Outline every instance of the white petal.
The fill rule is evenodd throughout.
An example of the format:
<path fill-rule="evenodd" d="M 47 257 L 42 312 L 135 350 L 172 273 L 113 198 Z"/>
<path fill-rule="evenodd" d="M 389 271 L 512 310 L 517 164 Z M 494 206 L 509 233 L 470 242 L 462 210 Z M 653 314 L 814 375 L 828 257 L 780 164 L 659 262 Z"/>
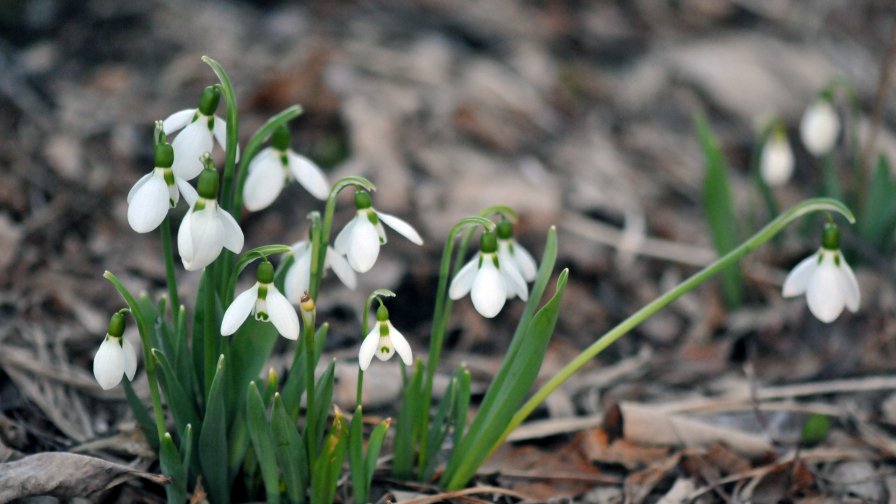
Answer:
<path fill-rule="evenodd" d="M 185 109 L 172 114 L 163 121 L 163 130 L 167 136 L 185 127 L 191 120 L 198 109 Z"/>
<path fill-rule="evenodd" d="M 816 269 L 810 280 L 806 291 L 808 307 L 814 316 L 823 322 L 828 323 L 834 321 L 844 309 L 845 300 L 840 270 L 830 257 L 826 257 Z"/>
<path fill-rule="evenodd" d="M 288 300 L 279 292 L 273 284 L 269 284 L 266 299 L 269 317 L 271 322 L 282 336 L 288 339 L 297 340 L 299 336 L 299 332 L 300 328 L 298 316 L 295 310 Z"/>
<path fill-rule="evenodd" d="M 363 273 L 371 269 L 377 259 L 380 247 L 380 242 L 374 225 L 366 220 L 357 220 L 355 225 L 353 226 L 347 258 L 349 263 L 356 272 Z"/>
<path fill-rule="evenodd" d="M 830 102 L 826 100 L 818 100 L 808 107 L 801 120 L 800 131 L 802 140 L 806 148 L 812 155 L 819 156 L 831 151 L 835 145 L 840 128 L 839 119 L 835 110 Z"/>
<path fill-rule="evenodd" d="M 287 272 L 284 281 L 284 287 L 286 296 L 293 304 L 298 304 L 305 291 L 309 290 L 310 280 L 311 253 L 307 248 L 301 253 L 294 255 L 294 261 Z"/>
<path fill-rule="evenodd" d="M 110 389 L 116 386 L 121 380 L 125 370 L 125 362 L 122 347 L 117 338 L 107 336 L 101 344 L 94 358 L 93 367 L 94 375 L 97 381 L 104 390 Z"/>
<path fill-rule="evenodd" d="M 213 131 L 212 132 L 215 139 L 221 148 L 226 152 L 227 139 L 226 138 L 226 131 L 227 129 L 226 122 L 227 121 L 216 115 L 214 117 Z M 235 159 L 238 163 L 240 156 L 240 151 L 238 143 L 236 146 L 236 155 Z"/>
<path fill-rule="evenodd" d="M 169 209 L 169 191 L 163 176 L 153 176 L 142 185 L 133 195 L 128 207 L 128 223 L 137 233 L 146 233 L 154 230 L 162 223 Z"/>
<path fill-rule="evenodd" d="M 793 297 L 805 293 L 810 280 L 817 267 L 819 256 L 816 252 L 800 262 L 791 271 L 786 278 L 782 290 L 782 297 Z"/>
<path fill-rule="evenodd" d="M 172 142 L 172 147 L 174 151 L 174 159 L 172 167 L 176 175 L 186 180 L 191 180 L 199 175 L 203 168 L 200 158 L 203 153 L 210 152 L 212 148 L 212 139 L 205 120 L 201 118 L 183 129 Z"/>
<path fill-rule="evenodd" d="M 396 353 L 399 355 L 406 366 L 411 366 L 413 363 L 412 351 L 410 346 L 402 334 L 394 328 L 390 321 L 387 321 L 390 330 L 389 333 L 391 341 Z"/>
<path fill-rule="evenodd" d="M 272 204 L 284 187 L 284 173 L 280 161 L 272 149 L 268 148 L 257 156 L 250 164 L 248 174 L 243 191 L 244 206 L 251 211 L 257 211 L 267 207 Z"/>
<path fill-rule="evenodd" d="M 189 206 L 193 206 L 198 198 L 198 194 L 196 190 L 185 180 L 175 175 L 174 177 L 176 185 L 180 193 L 183 197 Z"/>
<path fill-rule="evenodd" d="M 136 372 L 137 364 L 137 356 L 133 345 L 126 339 L 122 337 L 122 347 L 124 363 L 124 371 L 129 381 L 133 381 Z"/>
<path fill-rule="evenodd" d="M 191 268 L 193 261 L 193 251 L 192 228 L 191 224 L 194 213 L 192 205 L 190 209 L 186 214 L 182 221 L 178 230 L 177 240 L 178 252 L 182 259 L 185 269 L 192 272 L 195 268 Z"/>
<path fill-rule="evenodd" d="M 512 241 L 513 249 L 513 256 L 524 279 L 528 282 L 534 281 L 537 274 L 537 263 L 531 254 L 520 244 L 515 240 Z"/>
<path fill-rule="evenodd" d="M 234 334 L 244 322 L 251 312 L 258 298 L 258 289 L 259 285 L 257 282 L 251 288 L 239 294 L 232 302 L 225 312 L 223 318 L 221 328 L 221 336 L 227 336 Z"/>
<path fill-rule="evenodd" d="M 125 201 L 129 204 L 133 198 L 136 192 L 149 180 L 154 176 L 154 170 L 139 179 L 130 190 Z"/>
<path fill-rule="evenodd" d="M 317 198 L 321 200 L 326 200 L 329 194 L 330 188 L 328 181 L 319 167 L 309 159 L 303 156 L 297 154 L 290 150 L 288 154 L 289 167 L 296 180 L 310 193 Z"/>
<path fill-rule="evenodd" d="M 242 249 L 244 244 L 244 235 L 239 225 L 231 214 L 218 206 L 217 212 L 219 219 L 222 232 L 222 246 L 235 253 L 239 253 Z"/>
<path fill-rule="evenodd" d="M 478 270 L 478 264 L 480 255 L 477 254 L 461 268 L 455 276 L 450 285 L 449 292 L 449 297 L 454 300 L 459 299 L 467 294 L 471 289 Z"/>
<path fill-rule="evenodd" d="M 378 341 L 378 345 L 376 353 L 377 358 L 382 361 L 386 361 L 392 357 L 395 353 L 395 348 L 392 343 L 391 337 L 387 335 L 388 336 L 381 336 Z"/>
<path fill-rule="evenodd" d="M 332 247 L 328 247 L 325 262 L 325 268 L 330 267 L 343 284 L 350 289 L 354 290 L 357 284 L 357 278 L 355 273 L 351 266 L 346 259 L 335 251 Z"/>
<path fill-rule="evenodd" d="M 374 327 L 365 338 L 361 345 L 359 352 L 359 366 L 362 371 L 367 369 L 375 353 L 377 352 L 379 344 L 379 325 L 374 323 Z"/>
<path fill-rule="evenodd" d="M 764 181 L 770 186 L 779 186 L 785 184 L 790 178 L 793 172 L 794 164 L 794 157 L 788 141 L 785 136 L 772 135 L 763 147 L 760 157 L 760 174 Z"/>
<path fill-rule="evenodd" d="M 218 209 L 216 205 L 207 203 L 206 209 L 194 211 L 189 222 L 193 256 L 191 266 L 193 270 L 201 269 L 212 263 L 219 255 L 223 247 L 223 237 L 222 220 L 218 215 Z"/>
<path fill-rule="evenodd" d="M 861 296 L 859 287 L 855 275 L 841 254 L 841 274 L 846 307 L 852 312 L 856 312 L 859 308 Z"/>
<path fill-rule="evenodd" d="M 423 240 L 417 232 L 410 224 L 399 218 L 382 212 L 376 212 L 380 220 L 413 243 L 417 245 L 423 245 Z"/>
<path fill-rule="evenodd" d="M 504 281 L 501 275 L 495 267 L 489 256 L 485 256 L 481 267 L 475 277 L 471 290 L 471 298 L 474 306 L 479 313 L 487 318 L 492 318 L 498 314 L 506 302 L 506 294 Z"/>
<path fill-rule="evenodd" d="M 337 236 L 334 242 L 334 247 L 337 252 L 342 255 L 347 255 L 351 244 L 350 242 L 353 230 L 360 217 L 357 216 L 349 221 Z"/>
<path fill-rule="evenodd" d="M 514 263 L 508 261 L 507 263 L 503 262 L 499 262 L 500 270 L 506 281 L 507 290 L 512 293 L 520 297 L 520 300 L 527 301 L 528 297 L 528 292 L 527 285 L 525 281 Z"/>

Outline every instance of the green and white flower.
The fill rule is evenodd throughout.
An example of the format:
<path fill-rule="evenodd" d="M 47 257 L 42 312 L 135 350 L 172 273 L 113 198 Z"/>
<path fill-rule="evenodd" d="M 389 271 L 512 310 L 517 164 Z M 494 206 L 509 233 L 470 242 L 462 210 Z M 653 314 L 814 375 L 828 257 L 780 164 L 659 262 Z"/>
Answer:
<path fill-rule="evenodd" d="M 175 207 L 182 194 L 189 205 L 193 206 L 198 196 L 196 190 L 185 180 L 175 174 L 172 168 L 173 158 L 173 148 L 167 144 L 156 145 L 155 154 L 155 167 L 153 171 L 139 179 L 127 195 L 129 225 L 138 233 L 147 233 L 157 228 L 167 215 L 169 208 Z"/>
<path fill-rule="evenodd" d="M 191 180 L 199 175 L 203 169 L 203 165 L 200 159 L 203 153 L 211 152 L 213 147 L 213 137 L 223 149 L 226 149 L 226 121 L 214 114 L 220 101 L 220 88 L 216 86 L 208 86 L 201 95 L 199 108 L 193 109 L 186 109 L 173 113 L 163 121 L 163 131 L 167 136 L 180 131 L 171 143 L 174 150 L 174 163 L 172 167 L 176 175 L 186 180 Z"/>
<path fill-rule="evenodd" d="M 769 136 L 763 146 L 760 156 L 760 174 L 763 180 L 770 186 L 780 186 L 786 183 L 790 178 L 794 169 L 794 156 L 785 132 L 782 128 L 776 128 Z"/>
<path fill-rule="evenodd" d="M 249 164 L 247 178 L 243 190 L 243 201 L 248 210 L 257 211 L 269 206 L 281 192 L 286 182 L 293 179 L 297 181 L 316 198 L 324 201 L 329 194 L 330 186 L 320 168 L 309 159 L 296 153 L 290 146 L 291 135 L 287 127 L 281 125 L 271 137 L 272 145 L 262 150 Z"/>
<path fill-rule="evenodd" d="M 456 273 L 449 288 L 449 295 L 451 299 L 456 300 L 464 296 L 469 292 L 474 306 L 479 313 L 485 317 L 492 318 L 498 314 L 508 299 L 518 295 L 525 302 L 528 297 L 528 291 L 526 283 L 515 265 L 499 257 L 496 233 L 484 232 L 480 240 L 480 252 Z"/>
<path fill-rule="evenodd" d="M 375 210 L 372 206 L 372 200 L 369 193 L 359 189 L 355 195 L 356 215 L 337 236 L 334 243 L 335 250 L 340 254 L 345 255 L 352 268 L 359 273 L 364 273 L 372 267 L 378 256 L 380 246 L 385 244 L 387 240 L 383 223 L 387 225 L 416 245 L 423 245 L 423 240 L 412 226 L 400 218 Z"/>
<path fill-rule="evenodd" d="M 105 390 L 113 388 L 121 382 L 123 375 L 127 376 L 129 380 L 133 380 L 136 372 L 137 362 L 136 353 L 132 344 L 122 336 L 125 326 L 124 315 L 119 312 L 113 315 L 110 320 L 108 332 L 95 355 L 93 363 L 93 373 L 100 386 Z"/>
<path fill-rule="evenodd" d="M 531 282 L 535 280 L 537 271 L 537 265 L 535 260 L 531 254 L 514 239 L 513 234 L 513 225 L 505 219 L 498 224 L 496 229 L 498 248 L 498 256 L 502 265 L 515 266 L 523 278 L 527 282 Z"/>
<path fill-rule="evenodd" d="M 287 299 L 296 305 L 300 302 L 304 292 L 309 291 L 312 250 L 310 242 L 303 240 L 292 245 L 294 261 L 287 270 L 284 280 L 284 289 Z M 327 247 L 327 252 L 324 264 L 324 271 L 331 267 L 338 278 L 350 289 L 354 289 L 357 284 L 357 278 L 354 271 L 344 257 L 339 254 L 331 247 Z"/>
<path fill-rule="evenodd" d="M 257 280 L 253 286 L 236 297 L 225 312 L 221 327 L 222 336 L 233 335 L 252 313 L 257 321 L 272 323 L 279 333 L 285 338 L 293 340 L 298 340 L 300 326 L 298 316 L 295 310 L 283 294 L 281 294 L 274 284 L 274 269 L 272 264 L 265 259 L 258 267 L 256 276 Z"/>
<path fill-rule="evenodd" d="M 823 95 L 807 108 L 801 120 L 800 131 L 803 143 L 808 151 L 815 156 L 821 156 L 830 152 L 836 143 L 840 130 L 840 121 L 836 111 L 833 106 L 829 97 Z"/>
<path fill-rule="evenodd" d="M 413 364 L 412 350 L 404 336 L 390 323 L 388 312 L 384 305 L 379 306 L 376 316 L 377 320 L 373 328 L 362 342 L 359 353 L 359 365 L 362 372 L 368 368 L 374 355 L 381 361 L 386 361 L 397 353 L 407 367 Z"/>
<path fill-rule="evenodd" d="M 236 220 L 225 210 L 219 207 L 217 200 L 218 182 L 218 174 L 214 169 L 206 168 L 200 176 L 198 186 L 198 197 L 181 222 L 177 238 L 178 250 L 185 268 L 189 271 L 199 270 L 214 262 L 224 247 L 235 253 L 240 253 L 244 243 L 244 236 Z"/>

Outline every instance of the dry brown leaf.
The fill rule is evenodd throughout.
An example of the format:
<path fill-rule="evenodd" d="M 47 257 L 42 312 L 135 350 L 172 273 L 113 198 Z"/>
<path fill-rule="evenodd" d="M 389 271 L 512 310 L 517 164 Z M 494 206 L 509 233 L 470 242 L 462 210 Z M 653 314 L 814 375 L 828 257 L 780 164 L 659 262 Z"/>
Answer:
<path fill-rule="evenodd" d="M 625 502 L 632 504 L 637 504 L 645 500 L 660 481 L 668 475 L 672 470 L 676 468 L 681 458 L 680 452 L 655 463 L 643 470 L 631 473 L 625 478 L 624 488 Z"/>
<path fill-rule="evenodd" d="M 650 447 L 633 444 L 621 439 L 610 441 L 608 433 L 600 428 L 583 431 L 577 437 L 584 455 L 592 462 L 597 462 L 607 464 L 618 464 L 630 469 L 644 467 L 657 460 L 666 458 L 669 454 L 670 449 L 663 447 Z"/>

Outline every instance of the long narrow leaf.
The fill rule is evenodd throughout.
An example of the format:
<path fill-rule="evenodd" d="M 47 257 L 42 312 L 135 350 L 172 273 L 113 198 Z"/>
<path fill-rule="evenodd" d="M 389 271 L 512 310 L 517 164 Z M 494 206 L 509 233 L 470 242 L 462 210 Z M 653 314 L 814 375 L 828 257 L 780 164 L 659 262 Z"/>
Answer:
<path fill-rule="evenodd" d="M 162 372 L 160 376 L 161 380 L 162 389 L 165 394 L 169 409 L 174 419 L 176 428 L 178 433 L 183 433 L 188 424 L 196 425 L 200 425 L 199 415 L 191 398 L 183 388 L 178 377 L 164 353 L 158 349 L 152 349 L 152 357 L 155 358 Z"/>
<path fill-rule="evenodd" d="M 276 504 L 280 503 L 279 472 L 269 422 L 265 410 L 264 402 L 254 381 L 250 382 L 248 386 L 246 405 L 248 430 L 254 451 L 259 462 L 266 493 L 267 502 Z"/>
<path fill-rule="evenodd" d="M 275 394 L 273 402 L 271 425 L 277 458 L 282 469 L 288 499 L 294 503 L 304 502 L 307 488 L 307 463 L 306 449 L 303 441 L 297 430 L 295 422 L 290 417 L 279 394 Z"/>
<path fill-rule="evenodd" d="M 349 428 L 349 454 L 350 472 L 352 484 L 352 489 L 355 502 L 360 503 L 364 503 L 368 502 L 368 497 L 366 479 L 366 471 L 364 454 L 362 408 L 359 404 L 355 410 Z"/>
<path fill-rule="evenodd" d="M 316 424 L 317 431 L 313 438 L 317 445 L 312 448 L 318 450 L 320 441 L 323 437 L 325 429 L 327 417 L 331 408 L 335 373 L 335 359 L 330 363 L 325 371 L 318 380 L 315 387 L 315 401 L 316 403 L 309 413 L 316 415 Z"/>
<path fill-rule="evenodd" d="M 311 501 L 316 504 L 330 504 L 334 500 L 339 476 L 342 470 L 348 438 L 348 434 L 344 418 L 337 408 L 331 429 L 327 436 L 320 455 L 316 461 L 312 472 Z"/>
<path fill-rule="evenodd" d="M 386 435 L 391 423 L 391 419 L 385 419 L 377 425 L 371 433 L 368 444 L 367 451 L 365 458 L 366 478 L 366 487 L 367 495 L 369 495 L 371 484 L 378 460 Z"/>
<path fill-rule="evenodd" d="M 122 382 L 124 387 L 127 401 L 138 422 L 140 427 L 151 447 L 155 450 L 159 450 L 159 440 L 156 425 L 147 410 L 144 404 L 136 394 L 129 380 L 125 378 Z"/>
<path fill-rule="evenodd" d="M 301 398 L 305 389 L 305 360 L 302 356 L 304 346 L 300 344 L 296 349 L 293 361 L 284 384 L 282 394 L 284 405 L 292 418 L 297 419 L 299 414 L 301 403 Z M 322 324 L 317 330 L 314 337 L 315 345 L 315 355 L 314 362 L 318 361 L 322 352 L 323 343 L 327 335 L 329 324 Z"/>
<path fill-rule="evenodd" d="M 225 360 L 223 354 L 219 359 L 209 393 L 206 409 L 199 438 L 199 461 L 204 477 L 204 483 L 214 503 L 227 503 L 230 499 L 230 488 L 227 469 L 228 446 L 225 401 L 225 379 L 224 374 Z"/>
<path fill-rule="evenodd" d="M 165 486 L 166 495 L 169 502 L 183 502 L 187 500 L 187 470 L 177 449 L 170 433 L 165 432 L 161 441 L 161 448 L 159 452 L 159 459 L 163 474 L 167 475 L 171 478 L 171 482 Z"/>
<path fill-rule="evenodd" d="M 424 372 L 422 364 L 418 359 L 415 364 L 412 376 L 405 387 L 397 421 L 395 438 L 393 442 L 394 456 L 392 468 L 393 473 L 397 478 L 409 479 L 413 477 L 414 445 L 419 433 L 415 430 L 419 424 L 418 419 L 419 415 L 429 414 L 420 410 L 422 381 Z"/>

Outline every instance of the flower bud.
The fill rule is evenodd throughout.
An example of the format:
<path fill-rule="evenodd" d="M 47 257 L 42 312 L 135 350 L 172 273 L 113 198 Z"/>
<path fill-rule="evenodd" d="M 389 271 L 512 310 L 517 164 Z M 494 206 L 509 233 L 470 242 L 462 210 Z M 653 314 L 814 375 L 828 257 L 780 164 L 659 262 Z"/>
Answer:
<path fill-rule="evenodd" d="M 120 312 L 116 312 L 111 316 L 108 328 L 108 335 L 115 337 L 122 337 L 125 327 L 125 319 L 124 315 Z"/>
<path fill-rule="evenodd" d="M 309 327 L 313 328 L 316 314 L 316 306 L 314 301 L 306 291 L 302 297 L 299 304 L 303 322 Z"/>
<path fill-rule="evenodd" d="M 840 128 L 840 123 L 837 113 L 829 99 L 821 97 L 807 109 L 801 119 L 800 131 L 802 140 L 807 150 L 814 156 L 819 156 L 829 153 L 836 143 Z"/>

